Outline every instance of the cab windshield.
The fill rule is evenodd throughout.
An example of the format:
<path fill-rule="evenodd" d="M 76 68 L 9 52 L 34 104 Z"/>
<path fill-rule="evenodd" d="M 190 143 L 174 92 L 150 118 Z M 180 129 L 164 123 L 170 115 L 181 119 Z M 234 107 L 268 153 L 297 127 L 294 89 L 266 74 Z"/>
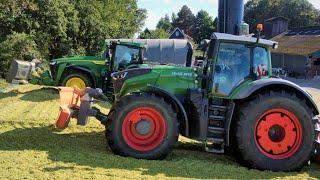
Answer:
<path fill-rule="evenodd" d="M 256 47 L 248 46 L 244 44 L 230 43 L 221 43 L 218 51 L 218 55 L 217 60 L 215 66 L 214 75 L 212 78 L 213 86 L 212 90 L 214 94 L 221 96 L 227 96 L 231 94 L 233 90 L 237 87 L 247 78 L 252 74 L 255 78 L 261 78 L 269 75 L 268 67 L 270 66 L 269 61 L 269 54 L 267 49 L 262 47 Z M 252 66 L 252 72 L 250 71 Z M 251 61 L 251 56 L 252 58 L 252 64 Z"/>
<path fill-rule="evenodd" d="M 139 52 L 140 52 L 138 48 L 136 48 L 128 46 L 121 45 L 117 45 L 114 57 L 114 66 L 115 70 L 123 70 L 127 68 L 130 65 L 139 63 Z"/>

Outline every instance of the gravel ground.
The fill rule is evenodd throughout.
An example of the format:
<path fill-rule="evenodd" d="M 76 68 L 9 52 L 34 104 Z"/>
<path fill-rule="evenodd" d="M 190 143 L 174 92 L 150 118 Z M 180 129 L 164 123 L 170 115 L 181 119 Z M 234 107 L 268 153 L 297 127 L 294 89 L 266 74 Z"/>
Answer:
<path fill-rule="evenodd" d="M 288 80 L 297 84 L 302 87 L 310 93 L 313 97 L 319 108 L 320 108 L 320 80 L 310 80 L 302 79 L 286 78 Z"/>

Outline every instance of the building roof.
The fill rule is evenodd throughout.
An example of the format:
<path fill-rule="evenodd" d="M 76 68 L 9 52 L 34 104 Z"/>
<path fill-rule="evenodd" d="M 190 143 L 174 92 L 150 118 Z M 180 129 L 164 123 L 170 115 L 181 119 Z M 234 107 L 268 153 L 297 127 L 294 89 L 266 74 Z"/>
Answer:
<path fill-rule="evenodd" d="M 279 48 L 272 52 L 281 53 L 307 56 L 320 49 L 320 27 L 306 27 L 304 28 L 297 28 L 281 34 L 271 39 L 278 42 L 279 42 Z"/>
<path fill-rule="evenodd" d="M 289 21 L 289 19 L 282 16 L 277 16 L 279 17 L 273 17 L 269 19 L 265 20 L 265 22 L 275 21 L 281 19 L 282 20 Z"/>
<path fill-rule="evenodd" d="M 305 35 L 320 35 L 320 26 L 309 26 L 311 27 L 306 27 L 296 28 L 291 30 L 284 35 L 289 36 Z"/>
<path fill-rule="evenodd" d="M 191 37 L 186 34 L 179 28 L 175 28 L 172 32 L 170 36 L 169 35 L 169 39 L 192 39 Z"/>
<path fill-rule="evenodd" d="M 257 42 L 257 38 L 250 36 L 239 36 L 230 34 L 220 33 L 213 33 L 211 38 L 214 39 L 222 40 L 239 41 L 255 43 Z M 276 48 L 278 44 L 277 42 L 269 40 L 264 39 L 260 39 L 259 41 L 259 45 L 260 44 L 273 47 L 274 48 Z"/>

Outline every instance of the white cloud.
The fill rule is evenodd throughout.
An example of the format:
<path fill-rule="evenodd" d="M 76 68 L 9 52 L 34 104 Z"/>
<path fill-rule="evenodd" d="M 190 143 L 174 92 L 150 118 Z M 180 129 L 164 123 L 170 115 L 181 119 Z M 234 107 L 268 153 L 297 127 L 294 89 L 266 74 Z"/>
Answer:
<path fill-rule="evenodd" d="M 320 9 L 320 1 L 318 0 L 309 0 L 309 2 L 313 4 L 317 9 Z"/>
<path fill-rule="evenodd" d="M 146 28 L 147 27 L 152 29 L 155 28 L 161 17 L 162 16 L 158 15 L 152 11 L 148 10 L 147 18 L 145 22 L 145 27 L 143 28 Z"/>

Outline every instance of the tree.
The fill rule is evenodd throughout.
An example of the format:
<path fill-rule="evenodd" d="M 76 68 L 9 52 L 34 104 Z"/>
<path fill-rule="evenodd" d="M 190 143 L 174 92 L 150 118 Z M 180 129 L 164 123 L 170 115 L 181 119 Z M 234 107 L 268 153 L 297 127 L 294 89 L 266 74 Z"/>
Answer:
<path fill-rule="evenodd" d="M 164 29 L 160 29 L 150 30 L 146 28 L 140 35 L 139 38 L 142 39 L 166 39 L 168 38 L 168 34 Z"/>
<path fill-rule="evenodd" d="M 198 12 L 195 21 L 195 25 L 192 31 L 192 36 L 196 43 L 200 43 L 203 39 L 210 39 L 211 34 L 215 31 L 216 27 L 216 26 L 213 19 L 209 14 L 209 13 L 203 10 L 202 10 Z"/>
<path fill-rule="evenodd" d="M 165 17 L 160 19 L 157 25 L 158 30 L 159 29 L 163 29 L 164 30 L 168 33 L 170 33 L 172 30 L 172 25 L 169 17 L 166 13 Z"/>
<path fill-rule="evenodd" d="M 320 25 L 320 11 L 316 9 L 313 5 L 306 0 L 249 0 L 245 6 L 245 20 L 251 27 L 255 27 L 256 24 L 264 22 L 267 19 L 274 17 L 281 16 L 285 17 L 289 19 L 289 28 L 308 26 Z"/>
<path fill-rule="evenodd" d="M 171 21 L 172 23 L 176 21 L 177 17 L 177 15 L 173 12 L 171 16 Z"/>
<path fill-rule="evenodd" d="M 16 59 L 19 60 L 23 60 L 30 61 L 33 59 L 39 59 L 43 58 L 37 47 L 37 45 L 31 36 L 24 33 L 18 33 L 14 32 L 10 35 L 8 35 L 4 41 L 0 43 L 0 77 L 4 78 L 7 73 L 7 72 L 12 60 Z"/>
<path fill-rule="evenodd" d="M 144 21 L 146 17 L 146 10 L 142 9 L 138 9 L 136 1 L 130 0 L 110 1 L 112 0 L 103 1 L 97 0 L 81 0 L 75 1 L 76 9 L 78 10 L 80 18 L 80 32 L 77 36 L 78 43 L 86 49 L 87 54 L 93 55 L 98 53 L 101 49 L 101 44 L 104 39 L 111 38 L 132 38 L 134 34 L 144 25 Z"/>
<path fill-rule="evenodd" d="M 7 0 L 5 1 L 0 1 L 0 42 L 3 42 L 7 37 L 15 32 L 30 35 L 37 45 L 40 52 L 48 59 L 71 55 L 81 55 L 83 54 L 94 55 L 100 51 L 102 41 L 107 38 L 130 38 L 144 25 L 144 21 L 146 17 L 146 10 L 138 8 L 136 0 L 107 0 L 103 1 L 99 0 Z"/>
<path fill-rule="evenodd" d="M 186 34 L 190 35 L 193 27 L 192 27 L 195 21 L 195 17 L 191 10 L 188 6 L 184 5 L 178 13 L 177 16 L 172 23 L 173 23 L 173 28 L 175 28 L 177 27 L 184 31 Z"/>

